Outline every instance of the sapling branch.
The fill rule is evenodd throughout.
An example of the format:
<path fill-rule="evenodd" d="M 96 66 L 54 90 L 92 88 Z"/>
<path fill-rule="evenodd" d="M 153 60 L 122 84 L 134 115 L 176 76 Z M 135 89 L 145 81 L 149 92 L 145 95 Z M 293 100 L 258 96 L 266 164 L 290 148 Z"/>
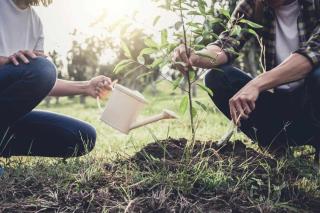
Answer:
<path fill-rule="evenodd" d="M 193 115 L 193 111 L 192 94 L 191 89 L 192 91 L 192 85 L 190 77 L 190 72 L 192 69 L 192 68 L 188 63 L 187 67 L 188 69 L 186 73 L 187 80 L 188 86 L 188 92 L 187 90 L 188 96 L 189 106 L 190 122 L 192 134 L 192 143 L 194 143 L 195 139 L 195 131 Z M 183 42 L 188 60 L 190 59 L 191 50 L 187 45 L 187 34 L 185 26 L 183 13 L 182 10 L 182 5 L 181 0 L 179 0 L 180 13 L 180 17 L 182 25 L 183 33 Z"/>

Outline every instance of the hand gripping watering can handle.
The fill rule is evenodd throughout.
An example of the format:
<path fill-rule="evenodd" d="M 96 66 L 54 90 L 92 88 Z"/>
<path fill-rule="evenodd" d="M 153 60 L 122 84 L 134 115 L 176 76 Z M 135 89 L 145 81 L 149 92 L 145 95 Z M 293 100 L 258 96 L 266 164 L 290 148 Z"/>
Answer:
<path fill-rule="evenodd" d="M 103 110 L 101 106 L 101 104 L 100 97 L 98 96 L 96 97 L 96 101 L 99 111 L 101 111 L 102 113 Z M 111 89 L 111 93 L 114 89 L 115 84 L 118 82 L 118 79 L 114 80 L 111 84 L 111 88 L 110 86 Z"/>

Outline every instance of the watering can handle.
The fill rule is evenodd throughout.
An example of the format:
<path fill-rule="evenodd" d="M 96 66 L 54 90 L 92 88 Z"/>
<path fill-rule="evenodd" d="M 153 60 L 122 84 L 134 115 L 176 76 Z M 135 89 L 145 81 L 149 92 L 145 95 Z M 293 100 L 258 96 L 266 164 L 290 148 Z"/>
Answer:
<path fill-rule="evenodd" d="M 103 110 L 101 106 L 101 104 L 100 97 L 98 96 L 96 97 L 96 101 L 99 111 L 101 111 L 102 113 Z M 115 90 L 114 89 L 115 84 L 118 82 L 118 79 L 114 80 L 111 84 L 111 91 Z"/>
<path fill-rule="evenodd" d="M 163 112 L 157 115 L 152 116 L 145 119 L 141 121 L 135 122 L 130 128 L 130 130 L 138 128 L 145 125 L 149 124 L 165 119 L 174 119 L 178 118 L 175 114 L 175 113 L 168 110 L 164 110 Z"/>

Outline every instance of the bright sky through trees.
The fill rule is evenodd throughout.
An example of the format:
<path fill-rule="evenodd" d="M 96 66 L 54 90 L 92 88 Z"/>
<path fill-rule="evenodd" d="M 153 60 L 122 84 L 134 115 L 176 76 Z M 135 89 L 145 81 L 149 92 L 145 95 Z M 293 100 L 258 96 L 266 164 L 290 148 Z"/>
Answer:
<path fill-rule="evenodd" d="M 81 32 L 90 33 L 94 30 L 89 26 L 105 11 L 108 16 L 107 22 L 111 23 L 120 18 L 125 17 L 129 17 L 135 12 L 138 22 L 136 23 L 148 31 L 152 31 L 152 24 L 153 20 L 158 14 L 163 15 L 159 22 L 157 29 L 167 26 L 172 21 L 173 17 L 167 14 L 164 15 L 164 12 L 157 7 L 152 0 L 72 0 L 54 0 L 53 4 L 47 8 L 43 7 L 35 7 L 35 8 L 42 20 L 44 25 L 46 41 L 46 51 L 57 50 L 59 53 L 64 55 L 70 47 L 72 38 L 70 34 L 74 29 L 78 29 Z"/>

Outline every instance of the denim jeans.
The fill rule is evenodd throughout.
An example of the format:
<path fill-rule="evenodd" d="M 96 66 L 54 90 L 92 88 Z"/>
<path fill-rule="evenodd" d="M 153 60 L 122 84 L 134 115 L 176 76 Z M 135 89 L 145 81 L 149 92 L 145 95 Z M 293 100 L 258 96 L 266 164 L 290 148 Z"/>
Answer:
<path fill-rule="evenodd" d="M 4 157 L 17 156 L 35 156 L 58 157 L 73 157 L 85 154 L 92 150 L 95 144 L 96 136 L 95 129 L 87 123 L 59 114 L 42 111 L 33 110 L 48 94 L 53 87 L 56 81 L 56 71 L 55 67 L 51 62 L 44 58 L 39 57 L 35 59 L 31 59 L 29 64 L 21 64 L 17 66 L 10 64 L 0 66 L 0 156 Z"/>
<path fill-rule="evenodd" d="M 256 107 L 247 120 L 242 120 L 240 129 L 250 138 L 254 141 L 259 143 L 263 147 L 268 148 L 272 148 L 304 145 L 307 144 L 315 146 L 319 146 L 320 142 L 316 144 L 314 138 L 320 134 L 320 67 L 310 73 L 306 78 L 303 85 L 290 92 L 286 91 L 276 90 L 274 92 L 266 91 L 261 93 L 256 103 Z M 230 65 L 222 65 L 219 70 L 212 70 L 207 73 L 205 77 L 205 85 L 213 91 L 213 95 L 211 98 L 218 108 L 230 119 L 229 104 L 229 99 L 233 97 L 239 90 L 249 82 L 252 78 L 240 70 Z"/>

